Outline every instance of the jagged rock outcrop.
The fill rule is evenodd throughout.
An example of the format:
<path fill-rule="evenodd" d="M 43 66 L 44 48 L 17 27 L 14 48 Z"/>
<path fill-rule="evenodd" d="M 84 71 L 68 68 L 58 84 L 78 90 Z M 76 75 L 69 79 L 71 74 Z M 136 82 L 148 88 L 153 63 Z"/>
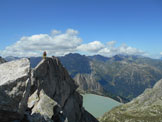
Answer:
<path fill-rule="evenodd" d="M 28 106 L 31 110 L 31 115 L 35 114 L 39 114 L 42 116 L 47 116 L 47 118 L 55 120 L 60 115 L 62 120 L 63 118 L 65 122 L 93 122 L 97 121 L 97 120 L 86 112 L 82 106 L 83 101 L 82 100 L 82 96 L 78 93 L 76 92 L 77 86 L 74 82 L 74 81 L 69 75 L 65 68 L 61 65 L 60 61 L 56 58 L 55 57 L 51 58 L 47 58 L 46 60 L 42 60 L 36 67 L 32 72 L 32 80 L 31 94 L 33 94 L 29 97 Z M 93 121 L 86 121 L 86 119 L 89 119 Z M 62 115 L 59 114 L 60 111 Z M 57 108 L 57 110 L 54 109 Z"/>
<path fill-rule="evenodd" d="M 28 59 L 22 59 L 5 63 L 0 65 L 0 121 L 4 122 L 15 121 L 21 122 L 19 121 L 27 122 L 97 122 L 96 118 L 95 118 L 85 110 L 82 105 L 83 104 L 82 97 L 76 90 L 77 86 L 74 81 L 69 75 L 65 68 L 61 65 L 60 61 L 54 57 L 52 58 L 48 58 L 42 61 L 33 69 L 30 68 L 30 63 Z"/>
<path fill-rule="evenodd" d="M 5 63 L 6 62 L 1 56 L 0 59 L 0 64 Z"/>
<path fill-rule="evenodd" d="M 20 59 L 22 60 L 13 61 L 6 63 L 1 64 L 0 67 L 0 121 L 3 122 L 9 122 L 13 120 L 18 120 L 22 119 L 24 115 L 24 111 L 26 110 L 27 106 L 27 102 L 30 91 L 30 63 L 28 59 Z"/>
<path fill-rule="evenodd" d="M 100 120 L 100 122 L 162 122 L 162 79 L 156 83 L 152 89 L 146 89 L 143 94 L 142 94 L 135 99 L 128 103 L 115 108 L 109 112 L 104 115 Z"/>
<path fill-rule="evenodd" d="M 80 74 L 78 73 L 74 78 L 74 79 L 78 85 L 80 90 L 82 90 L 88 92 L 99 94 L 102 94 L 104 91 L 103 87 L 96 81 L 94 77 L 96 77 L 92 75 L 94 74 Z"/>

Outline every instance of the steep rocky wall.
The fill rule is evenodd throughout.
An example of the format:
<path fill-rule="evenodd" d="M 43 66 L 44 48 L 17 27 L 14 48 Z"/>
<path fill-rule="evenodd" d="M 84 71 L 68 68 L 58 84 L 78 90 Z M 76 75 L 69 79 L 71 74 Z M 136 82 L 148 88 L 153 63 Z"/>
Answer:
<path fill-rule="evenodd" d="M 93 75 L 94 74 L 80 74 L 78 73 L 74 78 L 74 79 L 78 85 L 80 87 L 78 88 L 84 91 L 89 92 L 100 94 L 102 94 L 104 92 L 103 88 L 96 80 Z"/>
<path fill-rule="evenodd" d="M 48 58 L 42 61 L 33 69 L 30 68 L 30 63 L 28 59 L 22 59 L 5 63 L 0 65 L 0 122 L 11 122 L 15 121 L 20 122 L 74 122 L 97 122 L 96 118 L 95 118 L 90 114 L 86 111 L 84 109 L 82 105 L 83 103 L 82 97 L 77 91 L 76 93 L 77 86 L 74 82 L 74 80 L 70 77 L 68 73 L 57 58 L 53 57 L 54 58 Z"/>
<path fill-rule="evenodd" d="M 38 114 L 38 113 L 43 116 L 45 115 L 46 116 L 50 119 L 56 120 L 57 116 L 54 116 L 60 112 L 61 112 L 62 116 L 61 118 L 65 121 L 72 122 L 93 122 L 97 121 L 94 117 L 90 116 L 89 113 L 86 112 L 82 106 L 83 102 L 82 100 L 82 96 L 78 93 L 76 92 L 77 86 L 74 81 L 69 75 L 65 68 L 61 65 L 60 61 L 56 58 L 54 57 L 52 58 L 47 58 L 46 60 L 42 60 L 36 67 L 37 68 L 33 69 L 32 80 L 31 96 L 29 99 L 28 103 L 28 107 L 32 109 L 31 115 L 32 114 Z M 43 98 L 48 98 L 49 100 L 48 101 Z M 44 105 L 47 106 L 51 106 L 45 108 Z M 58 110 L 53 110 L 58 107 Z M 87 120 L 91 120 L 92 121 L 87 121 Z"/>
<path fill-rule="evenodd" d="M 0 67 L 0 121 L 9 122 L 9 121 L 17 119 L 18 120 L 23 118 L 25 110 L 26 110 L 27 106 L 27 102 L 30 91 L 30 63 L 28 59 L 23 59 L 19 60 L 6 63 L 1 64 Z"/>

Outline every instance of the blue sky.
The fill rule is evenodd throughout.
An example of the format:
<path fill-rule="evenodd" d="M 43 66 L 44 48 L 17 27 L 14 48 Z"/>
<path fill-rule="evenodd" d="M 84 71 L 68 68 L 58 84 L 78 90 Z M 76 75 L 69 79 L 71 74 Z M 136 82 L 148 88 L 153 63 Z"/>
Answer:
<path fill-rule="evenodd" d="M 22 51 L 28 51 L 25 46 L 22 50 L 15 50 L 18 48 L 22 48 L 23 43 L 21 45 L 15 44 L 19 41 L 24 42 L 25 40 L 21 37 L 31 37 L 34 35 L 47 34 L 51 36 L 50 34 L 52 30 L 57 30 L 61 31 L 60 35 L 65 35 L 68 29 L 72 29 L 76 35 L 70 38 L 74 39 L 71 43 L 74 43 L 74 41 L 78 41 L 73 48 L 78 48 L 71 50 L 67 50 L 64 52 L 79 52 L 87 54 L 93 54 L 97 53 L 106 55 L 105 53 L 111 52 L 108 56 L 112 54 L 112 51 L 120 52 L 122 51 L 115 51 L 124 47 L 120 45 L 126 45 L 127 50 L 125 51 L 127 52 L 132 49 L 136 49 L 135 54 L 143 52 L 155 57 L 160 56 L 160 52 L 162 52 L 162 1 L 160 0 L 1 0 L 0 3 L 0 55 L 5 56 L 12 55 L 10 52 L 17 51 L 17 52 Z M 116 44 L 111 51 L 101 51 L 101 49 L 108 50 L 109 47 L 105 46 L 107 42 L 111 42 L 112 40 Z M 35 41 L 27 38 L 31 45 L 27 45 L 32 47 L 33 45 L 32 41 Z M 84 50 L 80 48 L 86 48 L 86 46 L 92 47 L 92 50 L 85 49 Z M 64 41 L 69 41 L 68 39 L 69 35 L 67 34 Z M 60 46 L 57 39 L 58 49 L 59 47 L 65 48 L 69 48 Z M 53 53 L 52 50 L 46 49 L 51 53 Z M 100 47 L 93 47 L 97 44 Z M 40 49 L 36 50 L 39 54 Z M 13 52 L 13 55 L 17 55 L 18 54 Z M 79 41 L 76 39 L 80 39 L 83 41 Z M 9 49 L 5 48 L 9 45 Z M 60 50 L 54 50 L 54 52 L 59 51 Z M 62 54 L 64 53 L 59 53 L 55 55 Z M 46 39 L 45 36 L 41 38 Z M 39 43 L 41 39 L 36 42 Z M 54 38 L 53 41 L 57 41 Z M 61 39 L 60 42 L 64 42 Z M 25 55 L 22 52 L 21 55 Z M 29 55 L 32 53 L 30 51 Z"/>

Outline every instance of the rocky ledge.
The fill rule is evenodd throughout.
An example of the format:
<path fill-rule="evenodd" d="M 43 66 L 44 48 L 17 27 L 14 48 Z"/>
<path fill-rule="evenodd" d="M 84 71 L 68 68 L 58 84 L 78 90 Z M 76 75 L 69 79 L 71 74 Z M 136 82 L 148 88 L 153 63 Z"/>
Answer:
<path fill-rule="evenodd" d="M 77 87 L 74 81 L 69 75 L 65 68 L 62 65 L 58 59 L 54 57 L 41 61 L 34 69 L 30 69 L 30 61 L 27 59 L 22 59 L 1 64 L 0 67 L 0 121 L 5 122 L 11 122 L 16 120 L 26 122 L 97 122 L 97 119 L 95 118 L 83 108 L 82 104 L 83 104 L 82 96 L 76 91 Z"/>
<path fill-rule="evenodd" d="M 126 104 L 122 105 L 111 110 L 110 112 L 106 113 L 105 114 L 101 119 L 100 117 L 100 122 L 162 122 L 162 79 L 156 83 L 152 89 L 146 89 L 143 94 L 142 94 L 130 102 Z"/>

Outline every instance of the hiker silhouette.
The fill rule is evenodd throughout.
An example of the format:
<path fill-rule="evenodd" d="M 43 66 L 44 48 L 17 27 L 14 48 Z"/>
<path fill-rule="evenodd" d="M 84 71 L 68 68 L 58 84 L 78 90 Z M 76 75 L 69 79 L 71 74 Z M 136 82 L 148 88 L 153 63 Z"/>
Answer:
<path fill-rule="evenodd" d="M 45 50 L 43 53 L 43 59 L 46 59 L 47 54 Z"/>

